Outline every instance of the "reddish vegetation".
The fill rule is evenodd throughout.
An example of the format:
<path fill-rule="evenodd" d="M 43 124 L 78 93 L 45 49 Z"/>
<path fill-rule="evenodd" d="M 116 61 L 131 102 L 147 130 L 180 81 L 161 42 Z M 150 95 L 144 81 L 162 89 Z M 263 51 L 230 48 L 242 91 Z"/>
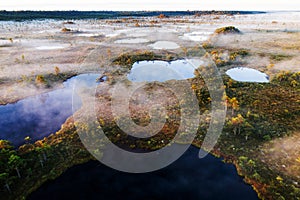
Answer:
<path fill-rule="evenodd" d="M 158 17 L 158 18 L 163 19 L 163 18 L 167 18 L 167 16 L 163 14 L 160 14 Z"/>
<path fill-rule="evenodd" d="M 62 30 L 60 31 L 65 32 L 71 32 L 71 29 L 65 28 L 66 27 L 62 28 Z"/>

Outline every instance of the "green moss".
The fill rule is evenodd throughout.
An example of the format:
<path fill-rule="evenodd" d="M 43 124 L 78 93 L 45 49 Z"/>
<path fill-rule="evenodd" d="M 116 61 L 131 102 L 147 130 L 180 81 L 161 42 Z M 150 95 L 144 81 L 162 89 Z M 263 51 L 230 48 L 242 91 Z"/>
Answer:
<path fill-rule="evenodd" d="M 283 85 L 287 87 L 293 87 L 299 90 L 300 76 L 300 72 L 295 72 L 295 73 L 288 71 L 281 71 L 281 72 L 277 74 L 272 78 L 272 82 L 278 84 Z"/>

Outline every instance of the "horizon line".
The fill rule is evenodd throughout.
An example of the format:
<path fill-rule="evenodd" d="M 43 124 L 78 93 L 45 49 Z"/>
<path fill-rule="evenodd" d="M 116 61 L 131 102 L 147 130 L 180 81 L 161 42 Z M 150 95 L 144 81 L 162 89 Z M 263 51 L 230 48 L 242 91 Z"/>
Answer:
<path fill-rule="evenodd" d="M 30 11 L 35 12 L 33 11 L 44 12 L 42 11 L 49 12 L 49 11 L 64 12 L 74 11 L 81 12 L 198 12 L 208 11 L 213 12 L 300 12 L 300 10 L 242 10 L 216 10 L 212 9 L 194 10 L 78 10 L 74 9 L 66 10 L 56 10 L 52 9 L 48 10 L 29 9 L 21 10 L 23 9 L 16 10 L 12 10 L 2 9 L 4 10 L 0 10 L 0 12 L 13 12 Z"/>

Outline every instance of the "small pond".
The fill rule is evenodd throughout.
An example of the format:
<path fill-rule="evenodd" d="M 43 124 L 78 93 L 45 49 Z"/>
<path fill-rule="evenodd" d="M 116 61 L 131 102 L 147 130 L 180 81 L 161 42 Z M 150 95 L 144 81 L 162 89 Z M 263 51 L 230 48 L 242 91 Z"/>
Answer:
<path fill-rule="evenodd" d="M 79 33 L 81 34 L 77 34 L 77 36 L 82 37 L 90 37 L 101 36 L 101 34 L 95 33 Z"/>
<path fill-rule="evenodd" d="M 184 154 L 184 155 L 172 164 L 160 170 L 151 173 L 135 174 L 126 173 L 114 170 L 96 161 L 91 161 L 85 164 L 75 166 L 68 170 L 61 176 L 53 181 L 49 181 L 31 195 L 28 199 L 32 200 L 69 199 L 150 199 L 181 199 L 222 200 L 226 199 L 231 200 L 258 200 L 257 195 L 250 185 L 245 184 L 240 176 L 238 176 L 235 167 L 231 164 L 227 164 L 209 154 L 203 159 L 198 158 L 199 149 L 192 145 Z"/>
<path fill-rule="evenodd" d="M 0 39 L 0 47 L 2 47 L 11 46 L 13 43 L 7 39 L 6 40 L 4 39 Z"/>
<path fill-rule="evenodd" d="M 234 68 L 227 71 L 226 72 L 227 75 L 234 80 L 242 82 L 253 82 L 264 83 L 268 83 L 269 81 L 269 76 L 267 75 L 266 74 L 254 69 L 243 67 L 236 67 L 238 68 Z"/>
<path fill-rule="evenodd" d="M 192 78 L 196 75 L 194 75 L 195 67 L 185 60 L 178 60 L 169 62 L 157 60 L 153 61 L 142 61 L 134 63 L 132 67 L 131 71 L 128 75 L 128 79 L 131 81 L 136 82 L 150 81 L 148 82 L 155 81 L 159 81 L 161 82 L 174 79 L 175 80 L 181 80 L 191 78 Z"/>
<path fill-rule="evenodd" d="M 147 45 L 153 48 L 154 49 L 177 49 L 181 47 L 177 44 L 177 43 L 169 41 L 158 41 L 153 44 Z"/>
<path fill-rule="evenodd" d="M 183 39 L 185 39 L 193 41 L 201 42 L 205 41 L 209 38 L 210 34 L 213 34 L 210 32 L 203 32 L 199 31 L 197 32 L 185 33 L 184 36 L 180 37 Z"/>
<path fill-rule="evenodd" d="M 64 82 L 64 88 L 55 90 L 50 92 L 26 98 L 15 103 L 0 106 L 0 139 L 9 140 L 16 146 L 18 146 L 24 143 L 24 138 L 28 136 L 34 141 L 45 137 L 52 133 L 58 131 L 67 118 L 73 114 L 72 109 L 77 109 L 80 107 L 81 103 L 80 97 L 75 94 L 73 96 L 73 88 L 74 84 L 85 84 L 89 86 L 92 86 L 96 84 L 96 79 L 100 74 L 82 74 L 69 79 Z"/>
<path fill-rule="evenodd" d="M 63 46 L 40 46 L 35 48 L 38 50 L 53 50 L 66 48 Z"/>
<path fill-rule="evenodd" d="M 142 38 L 128 38 L 130 39 L 126 39 L 116 40 L 115 43 L 118 44 L 134 44 L 145 43 L 149 42 L 149 40 Z"/>

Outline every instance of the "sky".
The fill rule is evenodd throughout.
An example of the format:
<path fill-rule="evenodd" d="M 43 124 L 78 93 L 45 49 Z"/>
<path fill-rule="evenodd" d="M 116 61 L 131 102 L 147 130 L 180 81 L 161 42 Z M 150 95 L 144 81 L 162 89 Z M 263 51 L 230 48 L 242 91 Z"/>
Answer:
<path fill-rule="evenodd" d="M 0 0 L 0 10 L 88 10 L 117 10 L 121 11 L 152 10 L 215 10 L 253 10 L 260 11 L 283 10 L 300 10 L 300 1 L 298 0 L 224 0 Z"/>

